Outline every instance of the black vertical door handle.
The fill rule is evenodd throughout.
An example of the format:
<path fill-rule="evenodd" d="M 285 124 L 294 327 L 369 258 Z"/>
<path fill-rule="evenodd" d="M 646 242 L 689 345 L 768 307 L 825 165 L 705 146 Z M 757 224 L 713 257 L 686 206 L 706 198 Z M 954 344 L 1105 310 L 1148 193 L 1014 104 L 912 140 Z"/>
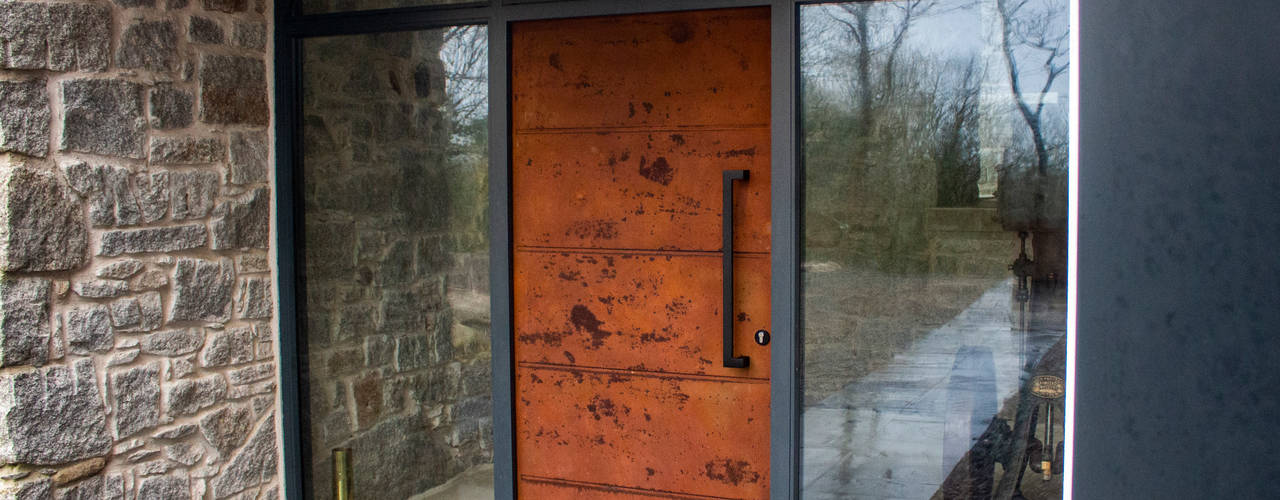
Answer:
<path fill-rule="evenodd" d="M 750 359 L 746 356 L 734 357 L 734 328 L 734 313 L 733 236 L 734 227 L 733 220 L 733 180 L 748 181 L 748 170 L 725 170 L 723 174 L 723 205 L 722 220 L 723 252 L 722 259 L 723 305 L 722 309 L 723 325 L 723 362 L 725 367 L 738 368 L 746 368 Z"/>

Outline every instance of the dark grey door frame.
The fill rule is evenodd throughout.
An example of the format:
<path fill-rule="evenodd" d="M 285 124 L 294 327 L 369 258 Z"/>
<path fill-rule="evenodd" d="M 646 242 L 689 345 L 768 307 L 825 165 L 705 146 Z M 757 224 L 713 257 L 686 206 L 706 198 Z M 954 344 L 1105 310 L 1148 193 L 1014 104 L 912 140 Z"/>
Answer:
<path fill-rule="evenodd" d="M 466 24 L 487 24 L 489 45 L 489 150 L 491 337 L 493 392 L 495 498 L 515 497 L 514 421 L 512 404 L 511 255 L 508 23 L 529 20 L 755 6 L 772 7 L 771 109 L 772 239 L 771 492 L 772 499 L 799 498 L 800 398 L 799 280 L 801 183 L 798 157 L 798 5 L 805 2 L 794 0 L 513 0 L 310 15 L 302 14 L 297 0 L 279 0 L 275 7 L 276 172 L 278 279 L 280 298 L 280 364 L 284 453 L 285 497 L 303 498 L 302 470 L 307 444 L 303 438 L 300 417 L 307 380 L 299 372 L 299 351 L 305 347 L 305 304 L 298 296 L 305 289 L 302 209 L 301 41 L 313 37 L 427 29 Z"/>

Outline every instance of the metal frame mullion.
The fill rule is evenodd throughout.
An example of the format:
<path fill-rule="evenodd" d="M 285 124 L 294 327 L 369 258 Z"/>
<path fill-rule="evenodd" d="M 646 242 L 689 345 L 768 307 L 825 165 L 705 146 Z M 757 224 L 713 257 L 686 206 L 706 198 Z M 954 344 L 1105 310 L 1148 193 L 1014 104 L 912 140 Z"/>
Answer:
<path fill-rule="evenodd" d="M 499 9 L 479 3 L 468 3 L 438 6 L 412 7 L 363 11 L 327 13 L 300 16 L 287 20 L 280 28 L 293 36 L 307 37 L 422 30 L 472 24 L 485 24 Z"/>
<path fill-rule="evenodd" d="M 517 21 L 634 14 L 762 6 L 772 5 L 770 0 L 645 0 L 591 0 L 587 1 L 574 1 L 525 3 L 502 6 L 501 10 L 508 21 Z"/>
<path fill-rule="evenodd" d="M 801 428 L 800 398 L 802 341 L 799 314 L 800 298 L 800 252 L 802 185 L 799 155 L 799 134 L 798 7 L 793 0 L 774 0 L 771 4 L 771 204 L 772 235 L 771 248 L 771 317 L 774 341 L 771 356 L 771 429 L 770 433 L 771 499 L 778 500 L 800 498 Z"/>
<path fill-rule="evenodd" d="M 283 482 L 282 487 L 285 498 L 304 498 L 303 469 L 306 441 L 302 436 L 303 399 L 308 392 L 307 383 L 300 370 L 299 361 L 305 340 L 298 329 L 305 316 L 303 302 L 298 300 L 299 290 L 305 290 L 296 265 L 303 262 L 304 241 L 302 224 L 303 208 L 298 195 L 302 187 L 300 179 L 295 179 L 295 165 L 301 157 L 301 77 L 300 41 L 283 30 L 277 29 L 274 35 L 274 79 L 275 145 L 274 192 L 276 207 L 277 290 L 280 304 L 278 325 L 280 393 L 280 409 Z M 282 0 L 276 6 L 274 17 L 277 26 L 282 26 L 292 9 L 293 0 Z"/>
<path fill-rule="evenodd" d="M 494 6 L 488 25 L 489 47 L 489 118 L 490 294 L 491 322 L 490 326 L 492 381 L 494 459 L 494 493 L 496 499 L 515 498 L 516 473 L 513 395 L 514 379 L 512 337 L 512 255 L 510 139 L 509 52 L 508 23 L 501 8 Z"/>

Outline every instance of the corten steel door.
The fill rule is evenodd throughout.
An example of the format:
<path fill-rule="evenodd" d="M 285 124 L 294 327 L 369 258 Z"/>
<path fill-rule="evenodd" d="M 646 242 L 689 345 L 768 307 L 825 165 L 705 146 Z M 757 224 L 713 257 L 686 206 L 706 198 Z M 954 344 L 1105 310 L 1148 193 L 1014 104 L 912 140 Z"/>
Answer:
<path fill-rule="evenodd" d="M 625 498 L 662 496 L 682 498 L 765 498 L 769 490 L 769 348 L 753 341 L 754 331 L 769 328 L 770 252 L 769 9 L 734 9 L 515 23 L 511 27 L 513 280 L 517 490 L 523 498 Z M 745 367 L 726 367 L 726 347 L 724 314 L 730 314 L 732 358 L 748 357 Z M 732 268 L 727 277 L 723 257 L 725 235 L 732 240 Z M 745 171 L 740 181 L 725 171 Z"/>

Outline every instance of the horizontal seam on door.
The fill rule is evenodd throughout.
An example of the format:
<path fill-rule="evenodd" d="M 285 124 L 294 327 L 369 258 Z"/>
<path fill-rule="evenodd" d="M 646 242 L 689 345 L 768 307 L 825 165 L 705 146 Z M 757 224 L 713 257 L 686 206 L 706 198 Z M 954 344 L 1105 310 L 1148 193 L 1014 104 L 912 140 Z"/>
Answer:
<path fill-rule="evenodd" d="M 582 481 L 521 474 L 520 478 L 525 481 L 585 488 L 589 488 L 607 491 L 631 493 L 639 495 L 670 498 L 700 499 L 733 500 L 736 497 L 727 497 L 703 495 L 655 489 L 624 486 L 611 484 Z"/>
<path fill-rule="evenodd" d="M 699 256 L 720 258 L 723 252 L 719 250 L 692 250 L 670 249 L 641 249 L 619 248 L 591 248 L 524 245 L 517 245 L 515 249 L 519 252 L 538 253 L 573 253 L 606 254 L 653 255 L 665 256 L 669 255 L 676 256 Z M 749 251 L 734 251 L 734 256 L 751 257 L 768 257 L 771 252 Z"/>
<path fill-rule="evenodd" d="M 540 128 L 516 129 L 512 132 L 516 135 L 574 134 L 623 133 L 684 132 L 693 132 L 708 131 L 706 132 L 771 129 L 768 124 L 747 124 L 743 125 L 697 125 L 675 126 L 616 126 Z"/>
<path fill-rule="evenodd" d="M 517 367 L 574 372 L 583 372 L 622 376 L 632 376 L 669 379 L 714 381 L 734 383 L 755 384 L 769 384 L 770 378 L 737 377 L 718 375 L 684 373 L 680 372 L 668 372 L 648 370 L 623 369 L 540 362 L 533 362 L 517 361 Z"/>

